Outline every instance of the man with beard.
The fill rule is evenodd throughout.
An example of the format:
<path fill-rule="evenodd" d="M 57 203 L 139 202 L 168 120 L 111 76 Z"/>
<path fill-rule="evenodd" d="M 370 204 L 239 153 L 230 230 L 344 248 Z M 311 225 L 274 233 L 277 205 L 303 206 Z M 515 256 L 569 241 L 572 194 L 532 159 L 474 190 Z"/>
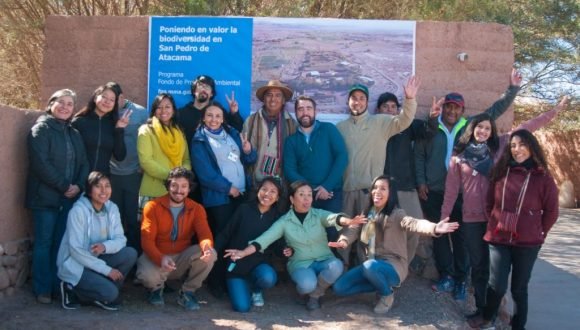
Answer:
<path fill-rule="evenodd" d="M 386 156 L 385 146 L 390 138 L 409 127 L 416 113 L 417 103 L 415 98 L 421 81 L 413 75 L 404 87 L 405 101 L 401 113 L 395 116 L 387 115 L 372 115 L 367 112 L 369 96 L 368 88 L 364 85 L 358 84 L 351 86 L 347 103 L 350 111 L 350 117 L 338 123 L 337 127 L 345 141 L 349 157 L 347 169 L 344 175 L 343 194 L 343 211 L 350 216 L 360 214 L 369 207 L 369 192 L 368 188 L 373 179 L 383 173 Z M 345 266 L 349 265 L 350 249 L 343 249 L 341 253 Z M 362 254 L 360 260 L 365 260 Z"/>
<path fill-rule="evenodd" d="M 290 182 L 305 180 L 313 187 L 314 195 L 313 207 L 336 213 L 340 212 L 342 208 L 342 177 L 348 161 L 348 157 L 344 141 L 336 127 L 332 124 L 316 120 L 316 103 L 311 97 L 301 96 L 295 100 L 295 115 L 299 125 L 297 131 L 286 139 L 284 147 L 284 160 L 283 167 L 286 179 Z M 335 241 L 338 237 L 335 227 L 328 227 L 327 232 L 329 241 Z"/>
<path fill-rule="evenodd" d="M 293 93 L 291 89 L 278 80 L 270 80 L 268 84 L 259 88 L 256 92 L 256 97 L 263 102 L 263 106 L 245 121 L 243 131 L 246 135 L 252 146 L 256 148 L 258 155 L 255 165 L 249 166 L 247 173 L 251 173 L 253 178 L 254 183 L 261 181 L 264 177 L 269 176 L 283 177 L 282 159 L 284 142 L 288 136 L 294 134 L 296 130 L 296 122 L 284 109 L 285 103 L 291 99 Z"/>
<path fill-rule="evenodd" d="M 200 75 L 191 83 L 191 93 L 194 100 L 178 110 L 178 122 L 185 134 L 188 146 L 188 150 L 191 150 L 191 140 L 201 120 L 202 110 L 206 108 L 211 100 L 212 101 L 217 93 L 214 79 L 207 75 Z M 231 98 L 226 95 L 230 112 L 226 114 L 225 121 L 237 130 L 241 131 L 243 127 L 243 119 L 239 112 L 239 106 L 232 91 Z"/>
<path fill-rule="evenodd" d="M 200 309 L 195 293 L 200 287 L 212 268 L 218 254 L 213 248 L 213 237 L 208 225 L 205 210 L 201 205 L 187 198 L 193 178 L 193 173 L 182 167 L 177 167 L 171 171 L 165 183 L 168 193 L 147 203 L 143 211 L 143 220 L 141 229 L 143 253 L 137 263 L 137 277 L 146 288 L 150 290 L 148 301 L 153 305 L 160 306 L 164 305 L 163 292 L 166 280 L 176 279 L 180 280 L 185 279 L 180 290 L 177 302 L 188 311 Z M 192 240 L 196 240 L 198 244 L 192 245 Z"/>

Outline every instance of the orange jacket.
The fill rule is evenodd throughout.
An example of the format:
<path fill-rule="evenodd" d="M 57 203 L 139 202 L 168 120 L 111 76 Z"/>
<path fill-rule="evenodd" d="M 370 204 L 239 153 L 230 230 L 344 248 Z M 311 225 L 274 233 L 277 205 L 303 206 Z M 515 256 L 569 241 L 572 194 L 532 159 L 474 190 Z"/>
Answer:
<path fill-rule="evenodd" d="M 188 198 L 185 201 L 184 208 L 179 216 L 178 225 L 179 230 L 176 241 L 171 241 L 171 232 L 173 224 L 173 220 L 170 208 L 170 202 L 169 195 L 167 194 L 150 201 L 146 204 L 143 210 L 143 216 L 141 228 L 141 242 L 144 253 L 154 262 L 160 266 L 162 257 L 166 255 L 178 254 L 192 245 L 192 237 L 196 238 L 202 250 L 213 247 L 213 237 L 208 225 L 206 213 L 203 207 L 199 204 Z"/>

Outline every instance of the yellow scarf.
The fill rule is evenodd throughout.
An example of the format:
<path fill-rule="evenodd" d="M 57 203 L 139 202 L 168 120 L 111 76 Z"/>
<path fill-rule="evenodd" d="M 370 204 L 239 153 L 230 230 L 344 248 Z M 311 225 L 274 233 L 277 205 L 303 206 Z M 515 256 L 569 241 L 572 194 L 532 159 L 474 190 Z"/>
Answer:
<path fill-rule="evenodd" d="M 160 146 L 164 154 L 169 158 L 172 168 L 174 167 L 181 166 L 183 162 L 183 157 L 186 149 L 185 144 L 186 142 L 182 132 L 178 129 L 174 127 L 164 127 L 157 117 L 152 117 L 152 126 L 158 140 Z"/>

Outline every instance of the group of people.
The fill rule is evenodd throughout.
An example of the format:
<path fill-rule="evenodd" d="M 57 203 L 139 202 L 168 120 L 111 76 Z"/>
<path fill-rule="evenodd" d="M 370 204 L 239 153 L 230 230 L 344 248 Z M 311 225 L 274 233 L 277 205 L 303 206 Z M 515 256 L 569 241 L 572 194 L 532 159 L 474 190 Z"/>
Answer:
<path fill-rule="evenodd" d="M 309 310 L 320 308 L 320 299 L 331 286 L 337 296 L 376 291 L 379 297 L 373 311 L 382 314 L 392 309 L 395 289 L 405 280 L 420 234 L 433 236 L 435 261 L 441 277 L 432 290 L 452 293 L 457 300 L 465 299 L 466 279 L 470 269 L 477 310 L 467 318 L 473 327 L 491 328 L 512 271 L 512 294 L 517 307 L 512 323 L 514 330 L 525 326 L 527 314 L 527 286 L 537 253 L 558 215 L 557 191 L 541 148 L 531 132 L 546 124 L 567 105 L 565 97 L 555 108 L 500 136 L 494 121 L 508 109 L 519 89 L 521 75 L 513 70 L 508 91 L 485 112 L 465 119 L 465 100 L 456 92 L 434 101 L 427 120 L 415 119 L 419 78 L 411 77 L 405 85 L 403 105 L 393 93 L 380 94 L 374 114 L 369 113 L 369 89 L 356 83 L 348 91 L 349 117 L 335 126 L 316 119 L 316 100 L 306 95 L 296 97 L 294 104 L 295 119 L 284 107 L 294 94 L 291 88 L 275 79 L 255 91 L 263 106 L 243 121 L 234 94 L 226 96 L 228 108 L 216 101 L 216 83 L 209 75 L 200 75 L 191 84 L 192 101 L 178 110 L 171 94 L 158 94 L 149 111 L 125 98 L 118 83 L 108 83 L 96 89 L 86 106 L 75 114 L 76 94 L 68 89 L 56 91 L 28 136 L 29 166 L 27 205 L 33 212 L 35 240 L 33 255 L 33 288 L 39 303 L 50 303 L 54 295 L 60 294 L 63 308 L 73 309 L 86 302 L 111 310 L 119 309 L 119 288 L 136 264 L 135 279 L 149 290 L 148 301 L 154 305 L 164 305 L 165 282 L 169 279 L 183 280 L 177 303 L 188 310 L 200 309 L 195 293 L 206 280 L 215 296 L 227 291 L 234 310 L 244 312 L 264 304 L 264 291 L 277 283 L 272 257 L 288 258 L 287 271 Z"/>

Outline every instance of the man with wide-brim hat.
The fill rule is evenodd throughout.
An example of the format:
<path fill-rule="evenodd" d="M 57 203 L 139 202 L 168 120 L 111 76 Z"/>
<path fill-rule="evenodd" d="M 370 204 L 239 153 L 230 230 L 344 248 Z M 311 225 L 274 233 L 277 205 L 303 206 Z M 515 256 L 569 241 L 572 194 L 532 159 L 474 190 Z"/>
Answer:
<path fill-rule="evenodd" d="M 254 113 L 245 121 L 243 130 L 251 144 L 255 147 L 258 153 L 258 158 L 256 163 L 248 169 L 251 172 L 254 183 L 260 181 L 267 176 L 272 176 L 283 177 L 282 168 L 282 163 L 283 147 L 286 137 L 292 134 L 296 131 L 296 122 L 284 109 L 286 102 L 292 98 L 293 90 L 279 80 L 270 80 L 267 84 L 258 88 L 256 92 L 256 97 L 263 102 L 263 106 Z"/>

